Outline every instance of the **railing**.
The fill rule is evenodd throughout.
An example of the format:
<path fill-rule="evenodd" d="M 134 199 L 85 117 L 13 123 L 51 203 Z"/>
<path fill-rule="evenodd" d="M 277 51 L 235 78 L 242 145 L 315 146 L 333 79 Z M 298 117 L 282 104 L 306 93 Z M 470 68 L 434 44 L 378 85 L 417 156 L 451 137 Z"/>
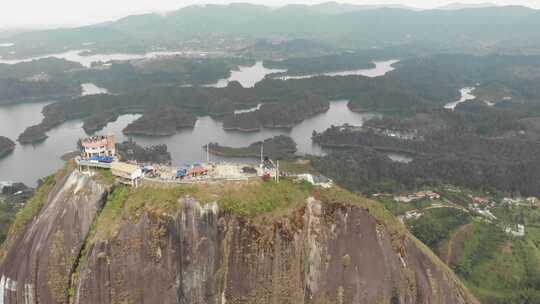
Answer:
<path fill-rule="evenodd" d="M 109 163 L 104 163 L 100 162 L 90 161 L 79 159 L 75 159 L 75 161 L 78 166 L 82 166 L 100 168 L 109 169 L 111 168 L 111 164 Z"/>

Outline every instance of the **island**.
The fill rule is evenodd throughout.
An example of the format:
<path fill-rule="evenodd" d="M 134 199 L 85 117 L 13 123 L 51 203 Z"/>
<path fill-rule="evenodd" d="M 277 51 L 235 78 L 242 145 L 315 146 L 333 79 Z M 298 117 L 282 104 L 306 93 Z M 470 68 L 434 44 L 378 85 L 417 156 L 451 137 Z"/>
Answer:
<path fill-rule="evenodd" d="M 253 143 L 246 147 L 232 147 L 222 146 L 217 143 L 212 143 L 208 144 L 209 153 L 220 156 L 229 157 L 248 157 L 257 158 L 261 156 L 261 144 L 263 147 L 262 151 L 264 155 L 273 159 L 293 159 L 297 150 L 297 145 L 291 137 L 280 135 L 265 140 Z"/>
<path fill-rule="evenodd" d="M 87 134 L 92 134 L 100 130 L 106 126 L 109 122 L 113 122 L 118 118 L 117 114 L 111 111 L 106 111 L 98 113 L 92 115 L 85 120 L 82 127 Z"/>
<path fill-rule="evenodd" d="M 0 158 L 1 158 L 7 155 L 13 151 L 15 147 L 15 143 L 13 141 L 6 137 L 0 136 Z"/>
<path fill-rule="evenodd" d="M 162 106 L 155 109 L 151 109 L 145 112 L 141 117 L 130 124 L 122 132 L 127 135 L 165 136 L 174 135 L 177 130 L 185 128 L 193 128 L 198 118 L 192 113 L 183 111 L 171 106 Z"/>
<path fill-rule="evenodd" d="M 223 129 L 230 131 L 255 132 L 262 128 L 289 129 L 306 119 L 315 115 L 326 112 L 329 108 L 329 102 L 319 96 L 311 94 L 305 94 L 303 95 L 295 95 L 284 98 L 278 102 L 266 103 L 261 106 L 258 110 L 237 114 L 230 114 L 225 116 L 223 122 Z"/>
<path fill-rule="evenodd" d="M 17 140 L 22 144 L 29 144 L 38 143 L 43 141 L 49 137 L 46 134 L 47 128 L 43 125 L 34 125 L 36 126 L 31 126 L 27 128 L 24 132 L 20 134 Z"/>
<path fill-rule="evenodd" d="M 328 110 L 330 106 L 329 99 L 325 95 L 311 93 L 308 82 L 302 82 L 306 87 L 302 88 L 279 81 L 269 81 L 269 83 L 259 85 L 255 88 L 243 88 L 236 83 L 224 88 L 163 86 L 148 89 L 135 90 L 128 94 L 111 95 L 107 94 L 85 96 L 70 100 L 59 101 L 43 107 L 43 119 L 39 124 L 29 127 L 20 136 L 20 143 L 32 143 L 46 139 L 46 132 L 70 120 L 82 119 L 84 129 L 89 133 L 96 132 L 119 115 L 144 113 L 142 117 L 124 130 L 124 134 L 133 135 L 165 136 L 174 134 L 178 129 L 193 127 L 196 121 L 195 114 L 204 115 L 223 116 L 224 130 L 256 131 L 262 128 L 290 128 L 308 118 Z M 232 110 L 249 108 L 262 103 L 260 108 L 252 112 L 236 114 Z"/>

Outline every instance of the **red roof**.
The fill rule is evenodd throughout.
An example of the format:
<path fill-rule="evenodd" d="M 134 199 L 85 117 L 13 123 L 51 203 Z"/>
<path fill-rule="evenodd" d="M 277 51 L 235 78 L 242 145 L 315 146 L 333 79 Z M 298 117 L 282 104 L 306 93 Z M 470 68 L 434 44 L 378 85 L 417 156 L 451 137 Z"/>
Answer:
<path fill-rule="evenodd" d="M 208 170 L 200 166 L 190 169 L 187 173 L 187 175 L 194 175 L 199 174 L 206 173 Z"/>

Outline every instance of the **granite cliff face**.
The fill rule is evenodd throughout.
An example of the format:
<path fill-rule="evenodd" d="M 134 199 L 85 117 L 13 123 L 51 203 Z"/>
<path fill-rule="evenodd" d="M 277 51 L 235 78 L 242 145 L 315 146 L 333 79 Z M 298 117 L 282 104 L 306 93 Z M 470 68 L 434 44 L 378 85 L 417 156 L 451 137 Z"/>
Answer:
<path fill-rule="evenodd" d="M 68 299 L 67 288 L 70 284 L 70 275 L 74 271 L 79 258 L 79 254 L 92 224 L 98 212 L 104 203 L 108 188 L 96 182 L 86 175 L 77 171 L 69 174 L 59 177 L 46 196 L 46 201 L 38 215 L 19 231 L 11 231 L 2 251 L 2 262 L 0 266 L 0 303 L 66 303 Z"/>
<path fill-rule="evenodd" d="M 106 199 L 109 189 L 84 174 L 73 172 L 57 182 L 40 212 L 23 230 L 4 245 L 4 255 L 0 268 L 0 303 L 206 303 L 210 304 L 255 303 L 478 303 L 453 274 L 428 250 L 372 203 L 358 204 L 351 201 L 353 196 L 336 196 L 323 190 L 315 190 L 300 204 L 284 212 L 272 212 L 253 217 L 233 212 L 213 194 L 202 200 L 198 195 L 181 194 L 173 200 L 161 194 L 154 196 L 141 189 L 136 203 L 119 203 L 121 197 L 132 195 L 133 190 L 122 190 L 121 195 L 114 192 Z M 140 207 L 154 199 L 173 207 L 166 210 Z M 102 204 L 108 204 L 100 214 Z M 245 187 L 235 183 L 236 188 Z"/>

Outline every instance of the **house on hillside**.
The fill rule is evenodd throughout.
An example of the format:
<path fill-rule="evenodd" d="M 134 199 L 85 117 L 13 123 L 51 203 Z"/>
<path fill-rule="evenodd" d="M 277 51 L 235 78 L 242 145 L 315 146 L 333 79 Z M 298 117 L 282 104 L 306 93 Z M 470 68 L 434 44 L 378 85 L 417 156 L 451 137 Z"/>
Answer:
<path fill-rule="evenodd" d="M 204 176 L 208 174 L 208 169 L 207 169 L 202 166 L 198 165 L 193 167 L 187 171 L 186 175 L 193 178 L 196 177 Z"/>
<path fill-rule="evenodd" d="M 487 206 L 489 203 L 490 202 L 489 199 L 481 197 L 473 197 L 473 201 L 474 203 L 479 205 L 482 206 Z"/>
<path fill-rule="evenodd" d="M 142 170 L 139 166 L 122 162 L 113 162 L 111 165 L 111 173 L 121 182 L 137 188 L 139 181 L 143 176 Z"/>
<path fill-rule="evenodd" d="M 333 181 L 325 176 L 321 175 L 304 174 L 300 174 L 296 176 L 298 180 L 305 181 L 310 183 L 313 185 L 318 186 L 324 188 L 329 188 L 333 186 Z"/>

